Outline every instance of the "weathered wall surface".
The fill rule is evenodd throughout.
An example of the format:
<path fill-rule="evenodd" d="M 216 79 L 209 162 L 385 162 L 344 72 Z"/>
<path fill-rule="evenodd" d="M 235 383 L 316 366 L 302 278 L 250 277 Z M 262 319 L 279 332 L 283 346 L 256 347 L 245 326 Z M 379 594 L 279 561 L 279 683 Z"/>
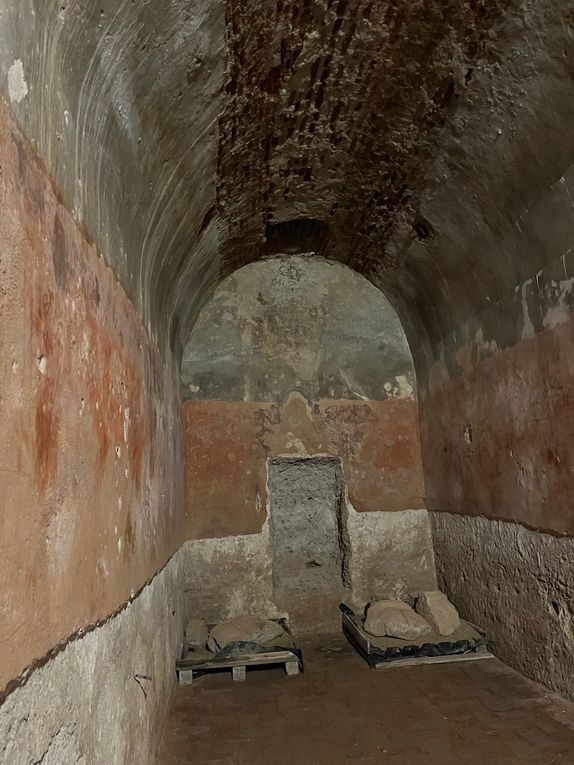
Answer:
<path fill-rule="evenodd" d="M 216 622 L 245 613 L 266 615 L 270 618 L 281 615 L 273 601 L 272 572 L 272 554 L 268 519 L 263 511 L 265 521 L 259 533 L 253 533 L 189 540 L 184 546 L 185 607 L 188 618 L 202 618 L 208 622 Z"/>
<path fill-rule="evenodd" d="M 423 402 L 422 429 L 429 506 L 434 509 L 472 514 L 520 522 L 532 528 L 574 536 L 574 514 L 572 510 L 572 465 L 574 461 L 574 318 L 569 314 L 564 322 L 546 329 L 512 348 L 503 350 L 484 360 L 462 377 L 454 379 Z"/>
<path fill-rule="evenodd" d="M 422 471 L 418 433 L 418 413 L 416 400 L 391 397 L 384 401 L 319 401 L 311 406 L 297 393 L 282 406 L 249 402 L 200 401 L 186 402 L 183 407 L 183 422 L 185 449 L 185 483 L 189 536 L 193 538 L 220 537 L 229 534 L 257 533 L 261 530 L 266 502 L 267 459 L 272 456 L 325 454 L 340 457 L 351 501 L 358 511 L 394 511 L 424 507 Z"/>
<path fill-rule="evenodd" d="M 489 642 L 497 656 L 523 673 L 570 698 L 574 698 L 573 678 L 574 626 L 574 540 L 531 531 L 517 524 L 445 513 L 430 513 L 435 547 L 439 582 L 465 617 L 484 626 L 488 632 Z"/>
<path fill-rule="evenodd" d="M 466 71 L 462 88 L 455 84 L 449 117 L 441 134 L 440 149 L 424 177 L 424 188 L 416 196 L 416 213 L 399 218 L 383 250 L 388 264 L 398 260 L 399 267 L 387 274 L 380 268 L 375 279 L 392 298 L 404 324 L 416 364 L 419 395 L 440 374 L 442 379 L 457 375 L 491 352 L 492 347 L 513 347 L 522 339 L 524 328 L 523 297 L 528 303 L 532 324 L 536 327 L 546 282 L 565 278 L 561 258 L 571 259 L 573 213 L 571 194 L 574 154 L 571 126 L 574 115 L 574 100 L 571 84 L 574 74 L 574 39 L 571 33 L 574 6 L 571 0 L 525 0 L 512 5 L 495 25 L 478 59 Z"/>
<path fill-rule="evenodd" d="M 450 337 L 442 344 L 440 356 L 431 364 L 429 378 L 421 387 L 421 431 L 428 507 L 433 511 L 437 564 L 444 582 L 468 617 L 488 627 L 495 650 L 506 661 L 532 677 L 567 695 L 572 695 L 571 628 L 572 537 L 574 533 L 572 501 L 574 342 L 574 298 L 572 174 L 571 167 L 518 217 L 514 237 L 526 247 L 554 257 L 545 267 L 517 285 L 513 291 L 472 319 L 477 332 L 466 343 L 464 330 L 457 346 Z M 573 149 L 565 145 L 565 157 Z"/>
<path fill-rule="evenodd" d="M 350 574 L 353 592 L 353 602 L 359 609 L 368 602 L 386 596 L 402 598 L 408 593 L 436 589 L 436 579 L 434 553 L 428 512 L 423 509 L 386 513 L 382 512 L 360 513 L 348 502 L 347 529 L 352 542 L 352 554 L 350 558 Z"/>
<path fill-rule="evenodd" d="M 482 327 L 470 341 L 433 363 L 428 384 L 422 387 L 421 424 L 429 506 L 433 509 L 478 514 L 501 519 L 519 521 L 531 527 L 560 534 L 574 535 L 574 517 L 571 506 L 573 412 L 574 342 L 574 205 L 574 185 L 571 175 L 564 177 L 520 218 L 524 240 L 538 239 L 550 253 L 558 254 L 546 267 L 515 287 L 511 298 L 482 313 Z M 512 333 L 506 344 L 491 337 L 496 318 Z M 459 365 L 459 373 L 449 372 L 449 360 Z M 518 342 L 511 342 L 512 336 L 518 336 Z"/>
<path fill-rule="evenodd" d="M 321 252 L 345 262 L 391 290 L 395 301 L 422 331 L 438 324 L 456 326 L 468 302 L 484 299 L 483 283 L 496 284 L 506 258 L 485 257 L 479 242 L 496 232 L 502 208 L 500 186 L 506 182 L 517 199 L 544 186 L 547 174 L 539 171 L 559 154 L 559 138 L 567 138 L 571 64 L 569 1 L 442 0 L 398 6 L 391 0 L 310 1 L 177 0 L 166 6 L 129 0 L 71 0 L 57 7 L 49 0 L 1 0 L 0 67 L 2 86 L 29 138 L 34 141 L 77 221 L 85 225 L 158 336 L 168 344 L 186 336 L 201 304 L 224 276 L 268 251 L 277 238 L 268 233 L 293 219 L 317 219 L 322 225 Z M 463 284 L 468 262 L 464 244 L 477 193 L 485 222 L 480 217 L 471 266 L 483 278 Z M 432 183 L 446 187 L 449 197 L 436 221 L 419 208 L 421 193 Z M 447 184 L 432 162 L 446 152 L 463 172 L 465 184 Z M 457 209 L 452 241 L 431 254 L 425 246 L 443 230 L 444 210 Z M 450 290 L 443 275 L 454 264 L 458 289 Z M 397 248 L 387 246 L 400 225 L 407 235 Z M 517 122 L 525 123 L 524 135 L 516 141 Z M 476 170 L 489 167 L 487 184 Z"/>
<path fill-rule="evenodd" d="M 243 267 L 222 282 L 202 311 L 185 347 L 182 366 L 183 397 L 190 400 L 206 399 L 283 402 L 291 392 L 298 392 L 311 402 L 325 399 L 384 400 L 393 395 L 407 398 L 415 396 L 416 381 L 411 354 L 400 320 L 385 296 L 367 280 L 342 264 L 311 255 L 306 257 L 283 255 Z"/>
<path fill-rule="evenodd" d="M 183 553 L 181 549 L 157 575 L 120 613 L 73 642 L 32 675 L 24 686 L 14 691 L 0 708 L 0 764 L 5 765 L 72 765 L 153 765 L 169 708 L 170 695 L 175 684 L 174 662 L 180 649 L 183 631 L 182 582 Z"/>
<path fill-rule="evenodd" d="M 185 611 L 188 618 L 200 617 L 214 623 L 245 612 L 270 616 L 292 616 L 275 601 L 273 585 L 273 548 L 270 515 L 262 511 L 265 521 L 259 533 L 190 540 L 184 546 Z M 350 588 L 345 588 L 345 600 L 357 608 L 362 608 L 369 599 L 387 596 L 402 596 L 406 593 L 437 587 L 430 524 L 426 510 L 408 510 L 400 512 L 357 512 L 347 499 L 345 507 L 350 547 L 349 564 Z M 340 611 L 326 615 L 340 624 Z"/>
<path fill-rule="evenodd" d="M 181 432 L 179 422 L 179 397 L 170 362 L 165 362 L 151 342 L 136 310 L 97 250 L 79 231 L 31 147 L 15 125 L 4 102 L 0 102 L 0 192 L 2 212 L 0 219 L 0 470 L 2 506 L 0 517 L 0 692 L 7 689 L 24 671 L 76 632 L 104 619 L 130 598 L 172 555 L 182 537 Z"/>

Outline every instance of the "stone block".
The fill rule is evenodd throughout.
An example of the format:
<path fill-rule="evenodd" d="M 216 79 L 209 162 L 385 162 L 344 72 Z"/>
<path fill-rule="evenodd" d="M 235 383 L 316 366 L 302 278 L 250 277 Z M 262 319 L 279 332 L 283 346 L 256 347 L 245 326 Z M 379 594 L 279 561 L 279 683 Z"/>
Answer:
<path fill-rule="evenodd" d="M 219 624 L 211 630 L 208 641 L 208 646 L 214 653 L 224 648 L 232 642 L 250 642 L 264 644 L 279 638 L 285 633 L 282 626 L 274 621 L 247 615 L 242 615 L 227 620 Z"/>
<path fill-rule="evenodd" d="M 451 604 L 446 595 L 438 590 L 421 592 L 417 599 L 415 608 L 417 612 L 432 626 L 433 630 L 444 636 L 450 635 L 460 627 L 460 619 L 456 608 Z"/>
<path fill-rule="evenodd" d="M 415 640 L 431 632 L 431 627 L 427 621 L 407 604 L 399 600 L 392 599 L 370 603 L 364 624 L 365 631 L 374 636 L 385 636 L 409 640 Z"/>
<path fill-rule="evenodd" d="M 200 619 L 193 619 L 188 622 L 185 631 L 185 635 L 188 645 L 195 648 L 205 648 L 209 635 L 209 631 L 204 621 Z"/>

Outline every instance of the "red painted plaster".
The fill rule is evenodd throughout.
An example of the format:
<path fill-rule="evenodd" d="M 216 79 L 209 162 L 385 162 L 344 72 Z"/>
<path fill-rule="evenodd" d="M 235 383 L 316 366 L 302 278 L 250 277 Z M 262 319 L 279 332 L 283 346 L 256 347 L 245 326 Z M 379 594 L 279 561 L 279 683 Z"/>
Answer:
<path fill-rule="evenodd" d="M 421 401 L 421 425 L 426 484 L 429 509 L 516 521 L 529 527 L 559 534 L 574 535 L 574 511 L 572 505 L 572 483 L 574 459 L 574 320 L 571 316 L 565 323 L 545 330 L 511 348 L 495 353 L 464 376 L 454 380 Z"/>
<path fill-rule="evenodd" d="M 98 251 L 82 234 L 61 202 L 44 168 L 16 126 L 5 103 L 0 106 L 0 400 L 0 691 L 62 640 L 114 612 L 162 566 L 181 541 L 183 513 L 179 419 L 179 401 L 170 370 L 154 348 L 138 314 Z"/>
<path fill-rule="evenodd" d="M 292 396 L 281 408 L 271 404 L 234 401 L 188 401 L 183 407 L 186 478 L 186 505 L 189 518 L 189 536 L 193 538 L 215 537 L 259 532 L 265 519 L 266 496 L 266 460 L 271 456 L 301 454 L 327 454 L 341 457 L 351 502 L 358 511 L 379 510 L 391 511 L 424 507 L 417 406 L 416 400 L 390 398 L 384 401 L 327 400 L 308 406 L 301 396 Z"/>

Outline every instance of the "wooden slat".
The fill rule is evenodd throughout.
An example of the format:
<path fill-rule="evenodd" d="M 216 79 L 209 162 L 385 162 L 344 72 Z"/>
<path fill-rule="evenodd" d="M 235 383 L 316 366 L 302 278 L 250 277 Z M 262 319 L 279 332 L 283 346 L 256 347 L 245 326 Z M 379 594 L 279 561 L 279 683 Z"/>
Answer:
<path fill-rule="evenodd" d="M 258 654 L 251 654 L 237 657 L 233 659 L 214 659 L 206 661 L 188 658 L 178 660 L 175 667 L 179 670 L 193 669 L 191 670 L 202 670 L 231 668 L 235 666 L 252 666 L 266 664 L 284 663 L 291 660 L 298 661 L 297 657 L 290 651 L 280 651 L 276 652 L 269 652 Z"/>
<path fill-rule="evenodd" d="M 381 662 L 375 665 L 375 669 L 387 669 L 395 667 L 403 667 L 430 664 L 438 664 L 453 663 L 467 661 L 472 661 L 495 658 L 495 656 L 487 650 L 460 654 L 455 654 L 426 657 L 422 657 L 399 659 L 387 662 Z"/>
<path fill-rule="evenodd" d="M 366 653 L 370 653 L 371 644 L 362 631 L 351 617 L 344 613 L 342 617 L 344 624 Z"/>

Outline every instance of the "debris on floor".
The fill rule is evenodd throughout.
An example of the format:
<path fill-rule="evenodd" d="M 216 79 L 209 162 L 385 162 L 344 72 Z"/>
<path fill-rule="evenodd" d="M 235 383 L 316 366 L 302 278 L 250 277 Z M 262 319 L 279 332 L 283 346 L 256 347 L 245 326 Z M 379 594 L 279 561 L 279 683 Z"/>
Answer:
<path fill-rule="evenodd" d="M 188 646 L 195 648 L 205 648 L 207 644 L 209 636 L 209 631 L 205 622 L 200 619 L 194 619 L 189 621 L 185 630 L 185 636 Z"/>

